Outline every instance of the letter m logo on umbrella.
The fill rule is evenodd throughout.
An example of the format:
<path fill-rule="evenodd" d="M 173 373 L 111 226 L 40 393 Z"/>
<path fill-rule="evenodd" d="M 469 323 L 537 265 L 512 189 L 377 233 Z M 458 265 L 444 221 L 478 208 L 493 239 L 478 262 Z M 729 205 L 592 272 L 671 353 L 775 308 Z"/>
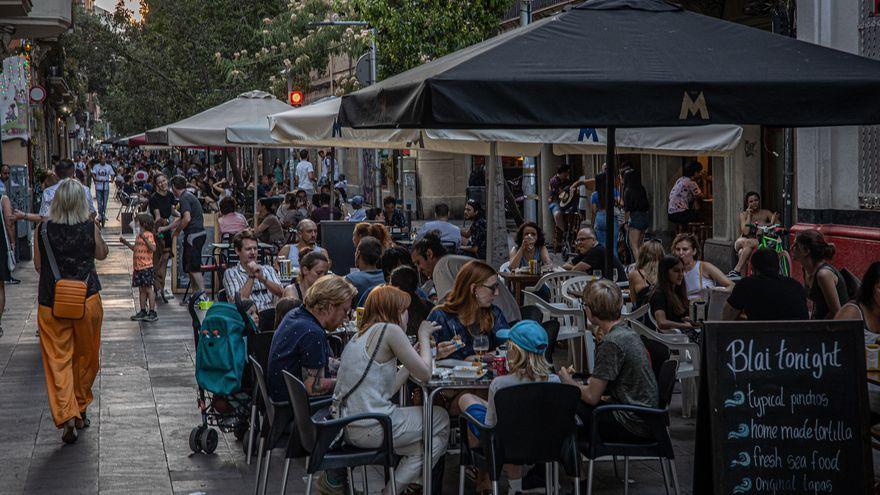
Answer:
<path fill-rule="evenodd" d="M 699 92 L 695 99 L 686 91 L 684 92 L 679 119 L 680 120 L 687 120 L 691 115 L 698 116 L 703 120 L 709 120 L 709 113 L 703 92 Z"/>

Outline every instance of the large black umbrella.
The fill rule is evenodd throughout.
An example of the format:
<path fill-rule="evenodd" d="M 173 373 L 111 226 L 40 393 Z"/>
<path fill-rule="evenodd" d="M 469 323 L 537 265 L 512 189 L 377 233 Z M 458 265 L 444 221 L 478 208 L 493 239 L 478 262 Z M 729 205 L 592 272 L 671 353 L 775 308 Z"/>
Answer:
<path fill-rule="evenodd" d="M 719 124 L 754 124 L 789 127 L 869 124 L 880 123 L 880 62 L 687 11 L 659 0 L 591 0 L 566 12 L 482 42 L 343 97 L 339 118 L 341 125 L 359 128 L 411 127 L 416 128 L 475 128 L 608 127 L 608 176 L 614 177 L 614 128 Z M 613 229 L 608 229 L 606 261 L 610 267 Z M 613 218 L 612 201 L 606 201 L 607 218 Z M 613 181 L 608 181 L 607 198 L 613 197 Z"/>

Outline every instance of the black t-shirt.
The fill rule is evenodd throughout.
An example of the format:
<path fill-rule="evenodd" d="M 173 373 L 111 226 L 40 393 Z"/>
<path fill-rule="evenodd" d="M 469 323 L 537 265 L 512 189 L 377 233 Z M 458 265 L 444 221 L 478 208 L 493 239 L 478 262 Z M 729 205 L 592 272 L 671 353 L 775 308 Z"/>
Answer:
<path fill-rule="evenodd" d="M 749 320 L 805 320 L 809 318 L 804 287 L 797 281 L 789 277 L 780 276 L 753 275 L 744 278 L 736 283 L 727 301 L 733 308 L 745 312 Z"/>
<path fill-rule="evenodd" d="M 663 310 L 667 320 L 675 322 L 683 322 L 685 317 L 688 316 L 688 303 L 685 304 L 685 309 L 681 312 L 674 311 L 670 306 L 669 301 L 665 293 L 659 290 L 654 290 L 650 298 L 650 310 L 652 314 L 659 310 Z"/>
<path fill-rule="evenodd" d="M 604 246 L 598 244 L 591 248 L 584 254 L 578 254 L 572 259 L 571 264 L 576 265 L 582 262 L 589 265 L 588 273 L 596 269 L 601 270 L 604 278 L 611 280 L 610 271 L 605 268 L 605 251 Z M 613 258 L 613 265 L 617 273 L 619 282 L 627 279 L 625 269 L 617 258 Z"/>
<path fill-rule="evenodd" d="M 169 192 L 163 196 L 157 192 L 150 195 L 149 205 L 150 213 L 152 213 L 158 209 L 162 218 L 169 219 L 172 215 L 176 201 L 173 195 Z"/>

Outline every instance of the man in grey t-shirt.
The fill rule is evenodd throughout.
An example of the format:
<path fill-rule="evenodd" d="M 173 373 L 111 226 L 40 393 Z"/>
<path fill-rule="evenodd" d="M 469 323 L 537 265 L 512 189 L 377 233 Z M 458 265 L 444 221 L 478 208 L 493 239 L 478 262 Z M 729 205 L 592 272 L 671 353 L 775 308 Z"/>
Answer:
<path fill-rule="evenodd" d="M 441 241 L 446 245 L 451 244 L 453 248 L 451 252 L 456 253 L 461 243 L 461 229 L 449 222 L 449 206 L 444 203 L 438 203 L 434 209 L 435 220 L 431 221 L 425 223 L 416 236 L 416 240 L 421 239 L 427 232 L 434 231 L 439 232 Z"/>
<path fill-rule="evenodd" d="M 595 363 L 591 377 L 585 385 L 574 381 L 567 370 L 562 369 L 559 374 L 562 381 L 580 387 L 582 403 L 578 410 L 578 415 L 584 422 L 585 431 L 589 431 L 593 407 L 599 405 L 603 395 L 609 395 L 612 403 L 657 408 L 659 400 L 659 391 L 648 353 L 638 334 L 620 319 L 623 299 L 620 289 L 611 281 L 605 279 L 592 283 L 583 299 L 583 303 L 599 343 L 596 352 Z M 610 415 L 599 416 L 600 428 L 606 441 L 630 441 L 651 437 L 651 431 L 648 425 L 636 415 L 621 411 L 615 411 Z"/>
<path fill-rule="evenodd" d="M 206 232 L 204 228 L 204 217 L 202 208 L 198 198 L 186 190 L 187 182 L 185 177 L 179 175 L 172 178 L 172 192 L 178 200 L 180 216 L 171 225 L 175 237 L 182 231 L 184 235 L 182 259 L 184 268 L 189 276 L 191 289 L 193 294 L 204 289 L 204 281 L 201 271 L 202 249 L 206 240 Z"/>

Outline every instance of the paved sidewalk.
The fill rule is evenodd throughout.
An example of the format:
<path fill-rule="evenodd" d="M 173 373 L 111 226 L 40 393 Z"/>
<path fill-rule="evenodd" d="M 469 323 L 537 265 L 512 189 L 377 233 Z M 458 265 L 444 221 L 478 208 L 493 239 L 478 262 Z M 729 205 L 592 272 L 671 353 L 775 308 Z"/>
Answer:
<path fill-rule="evenodd" d="M 192 493 L 227 494 L 252 493 L 255 466 L 246 464 L 241 444 L 230 434 L 222 435 L 215 455 L 191 454 L 187 438 L 192 427 L 200 424 L 193 367 L 194 351 L 189 315 L 176 301 L 159 307 L 159 321 L 152 323 L 131 322 L 128 317 L 135 312 L 136 292 L 131 289 L 131 252 L 119 243 L 119 223 L 109 222 L 104 234 L 110 245 L 110 257 L 98 265 L 105 311 L 101 349 L 102 368 L 95 385 L 95 401 L 89 409 L 92 427 L 82 431 L 77 444 L 64 446 L 49 414 L 36 329 L 36 275 L 30 263 L 21 263 L 15 274 L 23 283 L 7 287 L 7 308 L 2 320 L 5 333 L 0 342 L 0 494 L 91 494 Z M 672 430 L 678 455 L 677 466 L 683 493 L 689 493 L 692 466 L 694 421 L 680 419 L 680 396 L 676 395 Z M 630 468 L 632 494 L 665 494 L 657 461 L 633 462 Z M 595 493 L 622 493 L 622 483 L 614 478 L 610 463 L 599 463 L 594 484 Z M 447 458 L 445 495 L 457 492 L 457 459 L 453 455 Z M 290 476 L 289 493 L 304 493 L 302 461 L 295 463 Z M 276 455 L 271 466 L 269 492 L 277 493 L 280 487 L 281 455 Z M 382 484 L 371 475 L 370 492 L 377 492 Z M 118 206 L 112 203 L 108 209 L 115 214 Z"/>

